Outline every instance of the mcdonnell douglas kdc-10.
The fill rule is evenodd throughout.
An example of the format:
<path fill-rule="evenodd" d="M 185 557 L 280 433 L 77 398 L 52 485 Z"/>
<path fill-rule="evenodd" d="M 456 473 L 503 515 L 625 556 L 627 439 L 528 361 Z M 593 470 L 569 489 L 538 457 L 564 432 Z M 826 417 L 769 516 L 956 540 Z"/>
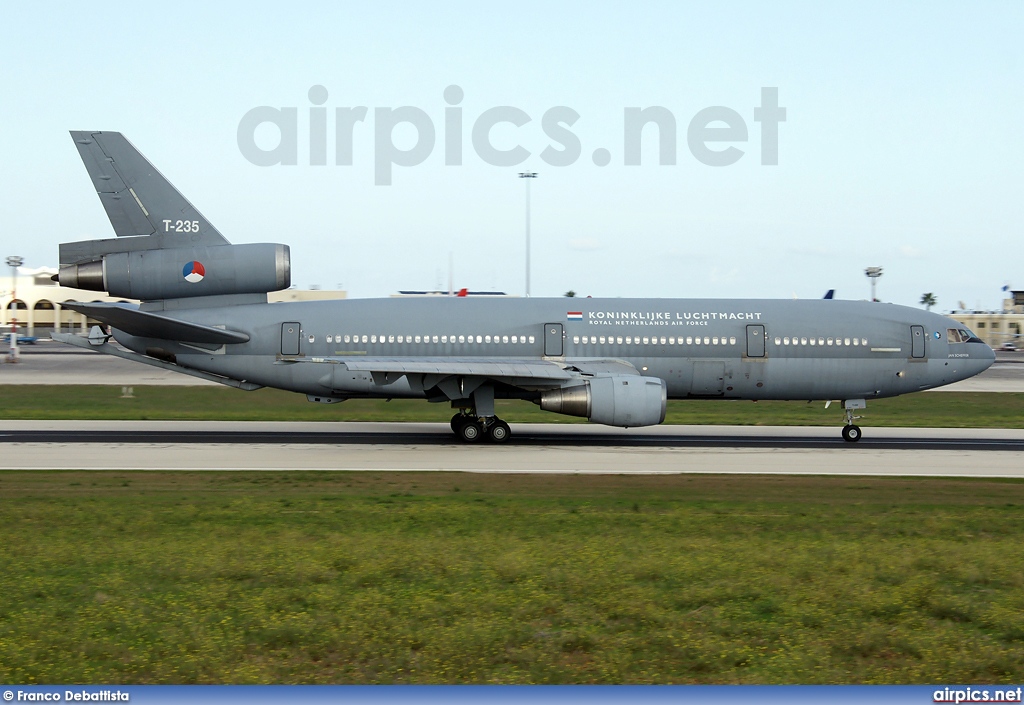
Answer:
<path fill-rule="evenodd" d="M 895 305 L 837 300 L 575 299 L 442 297 L 268 303 L 267 293 L 290 286 L 289 246 L 279 244 L 231 244 L 118 132 L 71 132 L 74 141 L 118 238 L 61 244 L 59 284 L 142 301 L 140 305 L 69 302 L 66 306 L 104 324 L 85 337 L 57 333 L 55 340 L 248 390 L 270 387 L 306 394 L 309 401 L 329 403 L 355 398 L 416 398 L 452 405 L 452 430 L 464 441 L 507 441 L 510 427 L 495 415 L 495 399 L 527 399 L 547 410 L 622 428 L 655 425 L 665 420 L 666 399 L 839 400 L 845 410 L 844 439 L 856 442 L 862 435 L 853 415 L 866 401 L 929 389 L 974 376 L 992 365 L 995 353 L 969 330 L 941 315 Z"/>

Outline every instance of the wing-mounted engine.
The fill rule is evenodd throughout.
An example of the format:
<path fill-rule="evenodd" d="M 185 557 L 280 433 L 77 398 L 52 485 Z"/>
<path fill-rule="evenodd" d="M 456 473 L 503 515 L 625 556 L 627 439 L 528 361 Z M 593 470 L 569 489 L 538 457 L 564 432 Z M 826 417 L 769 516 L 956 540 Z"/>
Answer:
<path fill-rule="evenodd" d="M 609 375 L 595 377 L 580 384 L 542 392 L 539 403 L 543 410 L 586 418 L 592 422 L 621 427 L 634 427 L 656 425 L 665 420 L 667 399 L 667 384 L 659 378 L 645 377 L 638 375 Z"/>

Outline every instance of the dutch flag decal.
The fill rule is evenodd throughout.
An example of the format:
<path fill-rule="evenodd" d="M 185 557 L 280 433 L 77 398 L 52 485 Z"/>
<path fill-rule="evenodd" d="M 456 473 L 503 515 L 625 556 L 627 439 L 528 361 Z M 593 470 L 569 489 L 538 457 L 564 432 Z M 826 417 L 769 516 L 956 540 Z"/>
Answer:
<path fill-rule="evenodd" d="M 192 261 L 183 266 L 182 274 L 186 281 L 193 283 L 197 283 L 203 280 L 205 276 L 205 267 L 198 261 Z"/>
<path fill-rule="evenodd" d="M 582 320 L 583 316 L 582 312 L 567 312 L 567 320 Z"/>

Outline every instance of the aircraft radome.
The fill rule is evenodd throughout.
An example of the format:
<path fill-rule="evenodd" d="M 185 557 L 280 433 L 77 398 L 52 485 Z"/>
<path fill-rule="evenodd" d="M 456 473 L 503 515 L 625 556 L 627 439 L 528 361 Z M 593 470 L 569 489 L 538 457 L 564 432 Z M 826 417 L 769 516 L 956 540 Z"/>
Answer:
<path fill-rule="evenodd" d="M 282 244 L 230 244 L 120 133 L 83 131 L 71 133 L 117 238 L 61 244 L 59 284 L 140 300 L 142 304 L 70 303 L 66 306 L 102 323 L 86 337 L 55 333 L 58 341 L 248 390 L 271 387 L 307 394 L 309 401 L 331 403 L 354 398 L 416 398 L 453 407 L 452 430 L 464 441 L 507 441 L 510 427 L 495 415 L 495 399 L 528 399 L 546 410 L 619 427 L 651 426 L 665 420 L 666 399 L 839 400 L 846 412 L 845 440 L 856 441 L 862 436 L 853 415 L 870 400 L 926 390 L 974 376 L 992 365 L 994 352 L 965 327 L 941 315 L 892 304 L 841 300 L 508 298 L 504 297 L 436 297 L 267 303 L 267 293 L 290 285 L 289 247 Z"/>

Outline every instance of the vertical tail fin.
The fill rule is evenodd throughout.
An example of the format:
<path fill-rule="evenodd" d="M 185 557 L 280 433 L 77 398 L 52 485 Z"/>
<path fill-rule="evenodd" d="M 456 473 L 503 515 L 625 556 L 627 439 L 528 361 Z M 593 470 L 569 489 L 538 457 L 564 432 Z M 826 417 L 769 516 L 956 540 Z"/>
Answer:
<path fill-rule="evenodd" d="M 203 246 L 229 244 L 221 234 L 120 132 L 72 131 L 71 134 L 117 237 L 159 235 L 162 247 Z"/>

